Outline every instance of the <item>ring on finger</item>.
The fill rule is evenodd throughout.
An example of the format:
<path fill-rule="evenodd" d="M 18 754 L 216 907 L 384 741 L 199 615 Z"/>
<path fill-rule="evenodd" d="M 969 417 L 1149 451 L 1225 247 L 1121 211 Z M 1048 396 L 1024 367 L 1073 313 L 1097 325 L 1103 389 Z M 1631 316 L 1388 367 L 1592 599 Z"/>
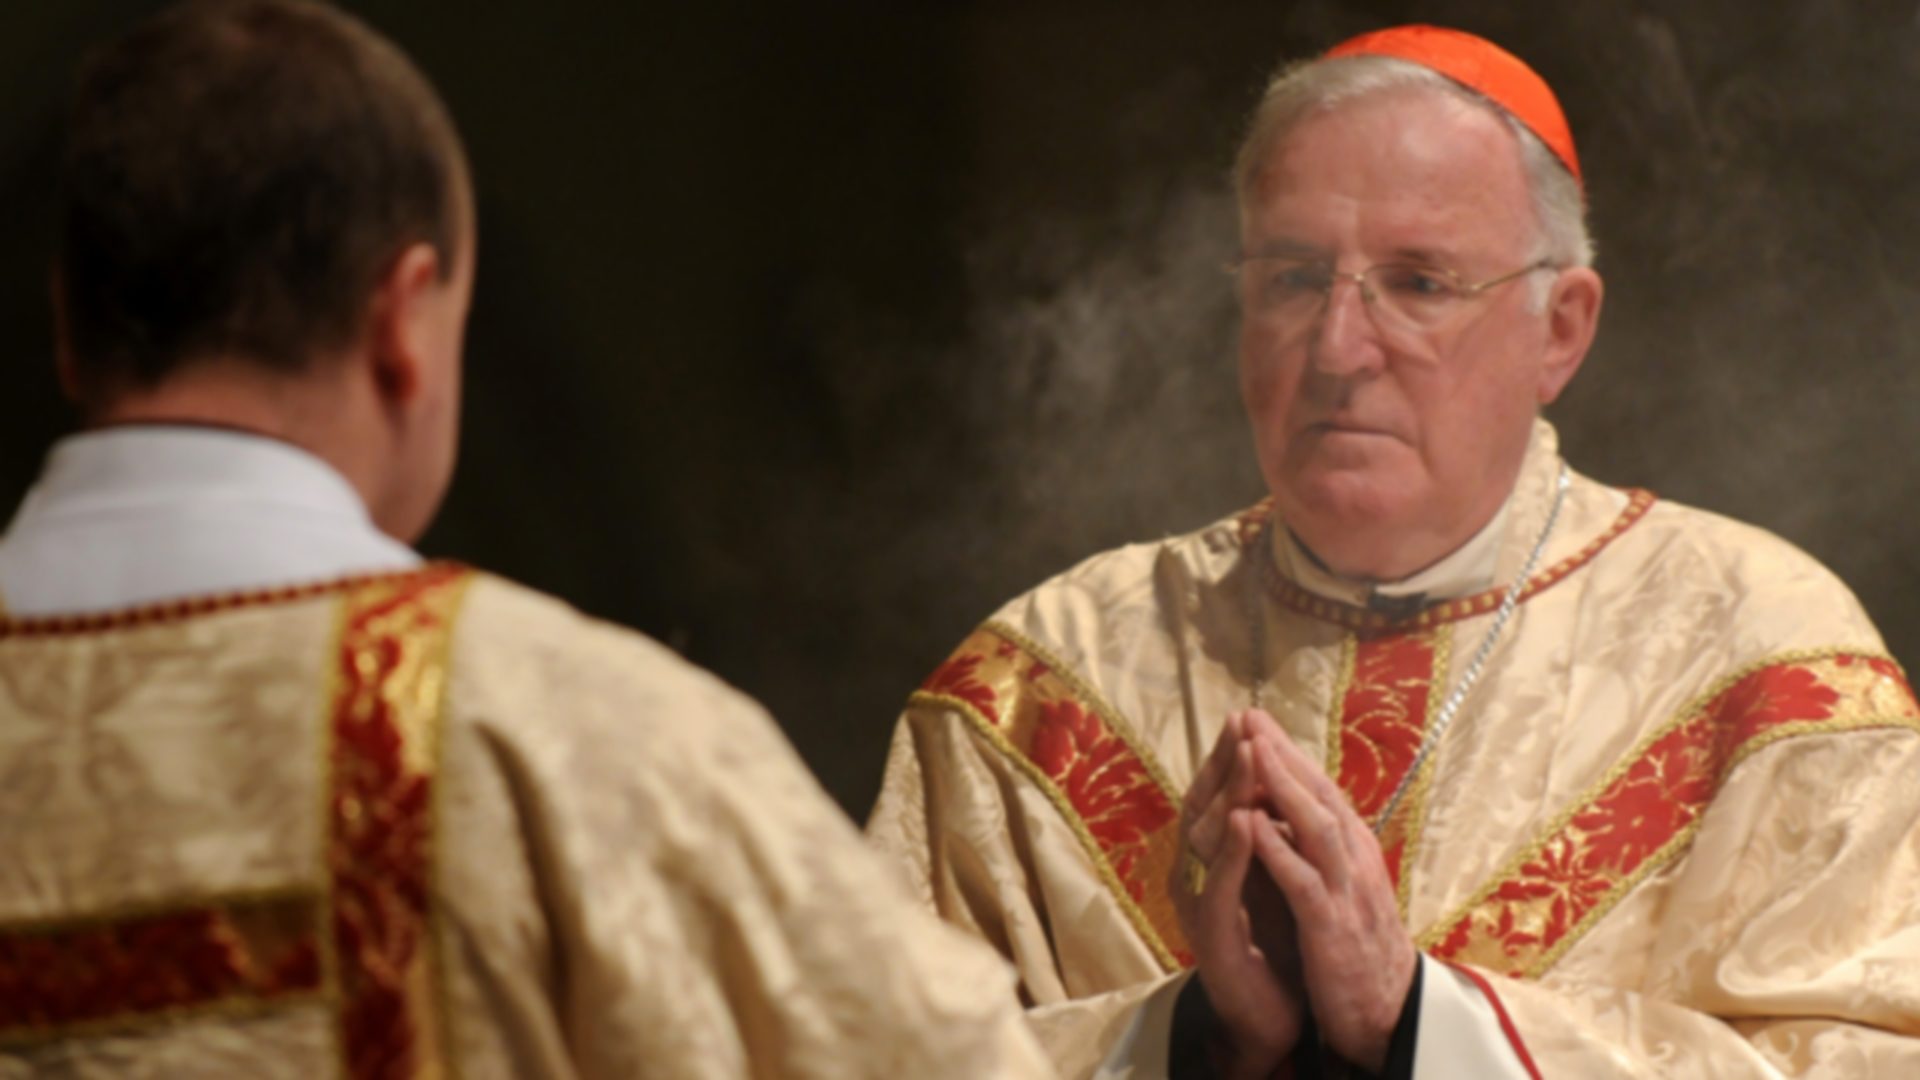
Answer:
<path fill-rule="evenodd" d="M 1183 873 L 1184 883 L 1190 894 L 1197 897 L 1205 890 L 1207 877 L 1207 866 L 1191 846 L 1183 846 Z"/>

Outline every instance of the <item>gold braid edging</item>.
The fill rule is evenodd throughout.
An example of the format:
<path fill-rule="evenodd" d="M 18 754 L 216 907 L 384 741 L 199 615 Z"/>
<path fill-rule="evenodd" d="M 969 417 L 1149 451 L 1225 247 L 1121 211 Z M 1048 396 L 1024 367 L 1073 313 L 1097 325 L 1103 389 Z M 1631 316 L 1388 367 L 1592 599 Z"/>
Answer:
<path fill-rule="evenodd" d="M 1398 880 L 1396 884 L 1396 901 L 1402 921 L 1406 920 L 1410 899 L 1410 888 L 1413 866 L 1424 832 L 1428 796 L 1440 754 L 1437 745 L 1422 764 L 1398 816 L 1405 838 L 1398 863 Z M 1426 713 L 1422 727 L 1423 739 L 1432 729 L 1432 723 L 1449 686 L 1453 629 L 1449 623 L 1435 629 L 1432 684 L 1427 696 Z M 1391 822 L 1383 823 L 1382 834 L 1393 827 Z"/>
<path fill-rule="evenodd" d="M 1356 677 L 1358 652 L 1358 635 L 1350 630 L 1342 637 L 1338 672 L 1331 697 L 1326 726 L 1323 772 L 1337 783 L 1343 760 L 1343 740 L 1346 699 Z"/>

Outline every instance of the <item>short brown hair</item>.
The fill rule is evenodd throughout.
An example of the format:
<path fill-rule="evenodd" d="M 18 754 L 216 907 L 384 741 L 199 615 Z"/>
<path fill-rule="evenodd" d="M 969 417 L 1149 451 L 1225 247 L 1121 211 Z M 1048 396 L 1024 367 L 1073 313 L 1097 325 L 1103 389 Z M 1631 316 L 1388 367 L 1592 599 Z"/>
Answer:
<path fill-rule="evenodd" d="M 443 276 L 454 264 L 467 182 L 464 154 L 449 114 L 428 81 L 398 48 L 343 11 L 304 0 L 189 0 L 161 12 L 100 49 L 83 66 L 73 98 L 61 175 L 62 206 L 55 271 L 82 399 L 155 385 L 198 358 L 221 354 L 289 373 L 306 370 L 316 353 L 345 346 L 359 330 L 366 300 L 393 258 L 412 243 L 427 241 L 440 252 Z"/>

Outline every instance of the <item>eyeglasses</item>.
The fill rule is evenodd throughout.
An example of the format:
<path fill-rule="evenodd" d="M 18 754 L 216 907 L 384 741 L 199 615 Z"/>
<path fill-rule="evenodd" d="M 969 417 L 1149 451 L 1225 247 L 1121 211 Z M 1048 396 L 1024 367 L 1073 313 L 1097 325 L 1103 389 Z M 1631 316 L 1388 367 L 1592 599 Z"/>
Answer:
<path fill-rule="evenodd" d="M 1340 272 L 1324 261 L 1281 256 L 1249 256 L 1227 265 L 1226 270 L 1237 277 L 1244 312 L 1285 324 L 1309 322 L 1328 300 L 1337 282 L 1352 281 L 1386 328 L 1388 323 L 1410 331 L 1429 331 L 1447 325 L 1476 296 L 1496 286 L 1553 266 L 1548 260 L 1538 261 L 1506 274 L 1475 283 L 1467 283 L 1455 272 L 1444 267 L 1406 263 L 1379 263 L 1359 272 Z"/>

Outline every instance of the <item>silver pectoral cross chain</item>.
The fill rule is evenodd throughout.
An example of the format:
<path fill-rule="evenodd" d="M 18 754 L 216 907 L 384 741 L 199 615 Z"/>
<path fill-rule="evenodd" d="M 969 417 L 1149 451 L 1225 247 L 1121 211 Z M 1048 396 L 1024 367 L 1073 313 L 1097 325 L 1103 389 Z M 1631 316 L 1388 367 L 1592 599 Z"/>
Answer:
<path fill-rule="evenodd" d="M 1428 760 L 1455 719 L 1466 698 L 1477 683 L 1494 648 L 1515 611 L 1542 556 L 1560 514 L 1570 485 L 1570 473 L 1563 461 L 1557 476 L 1554 497 L 1547 518 L 1520 571 L 1509 585 L 1487 631 L 1465 665 L 1457 683 L 1434 714 L 1409 765 L 1371 825 L 1377 836 L 1384 830 Z M 1266 680 L 1264 614 L 1260 588 L 1255 574 L 1251 610 L 1254 675 L 1251 686 L 1251 700 L 1254 708 L 1262 707 L 1261 690 Z M 1271 544 L 1272 522 L 1260 533 L 1260 545 Z"/>

